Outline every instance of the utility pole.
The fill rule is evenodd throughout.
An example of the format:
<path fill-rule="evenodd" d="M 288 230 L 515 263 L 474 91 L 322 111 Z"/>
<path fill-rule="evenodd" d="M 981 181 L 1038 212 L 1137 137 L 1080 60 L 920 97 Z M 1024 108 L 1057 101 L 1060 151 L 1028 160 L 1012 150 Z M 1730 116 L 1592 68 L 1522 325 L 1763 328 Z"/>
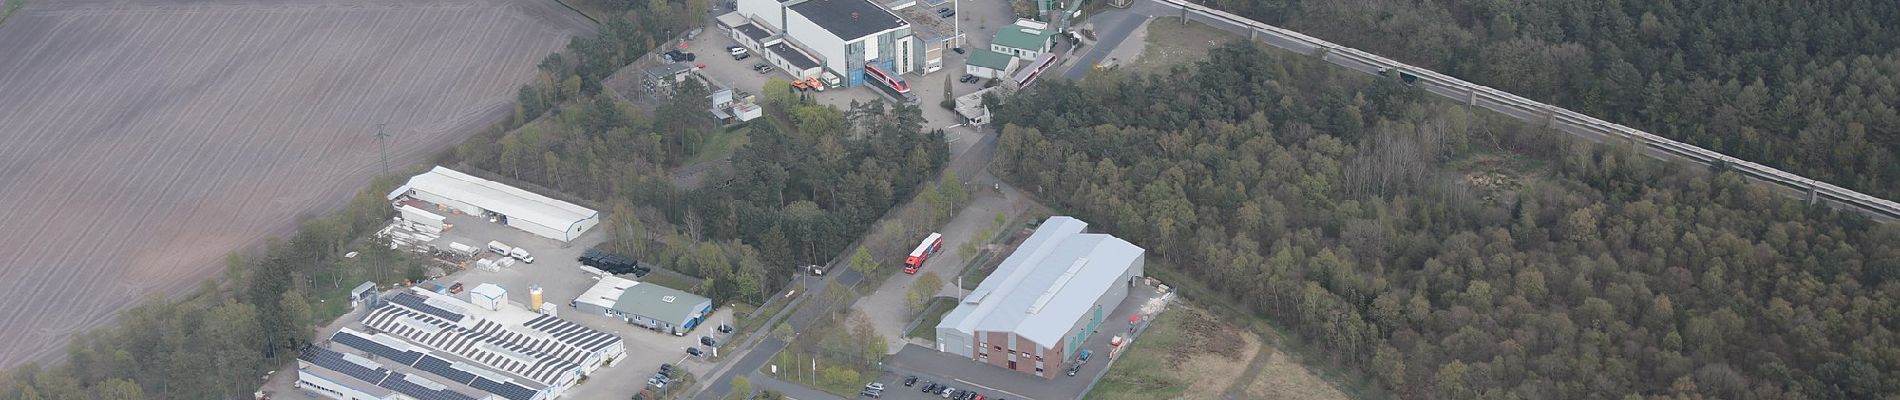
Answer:
<path fill-rule="evenodd" d="M 387 153 L 386 139 L 391 136 L 386 133 L 384 129 L 386 122 L 376 124 L 377 132 L 374 136 L 379 145 L 381 153 L 381 159 L 383 170 L 383 176 L 387 176 L 390 174 Z"/>

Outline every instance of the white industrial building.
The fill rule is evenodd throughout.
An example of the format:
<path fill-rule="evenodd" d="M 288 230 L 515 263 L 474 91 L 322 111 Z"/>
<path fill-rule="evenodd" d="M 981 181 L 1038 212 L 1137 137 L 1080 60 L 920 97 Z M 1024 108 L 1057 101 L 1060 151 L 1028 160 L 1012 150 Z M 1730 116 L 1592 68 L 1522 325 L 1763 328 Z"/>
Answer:
<path fill-rule="evenodd" d="M 617 318 L 632 324 L 675 335 L 683 335 L 704 321 L 712 312 L 714 308 L 709 298 L 667 287 L 610 276 L 603 276 L 594 286 L 573 301 L 572 305 L 580 312 Z"/>
<path fill-rule="evenodd" d="M 473 215 L 498 217 L 509 226 L 563 242 L 572 241 L 600 222 L 598 211 L 439 166 L 427 172 L 413 177 L 406 183 L 388 194 L 387 198 L 401 207 L 405 197 L 433 204 L 438 208 Z"/>
<path fill-rule="evenodd" d="M 967 356 L 977 361 L 1046 378 L 1055 376 L 1077 349 L 1116 308 L 1143 272 L 1145 250 L 1111 235 L 1084 233 L 1087 223 L 1070 217 L 1050 217 L 1011 255 L 936 326 L 938 351 Z"/>
<path fill-rule="evenodd" d="M 797 78 L 817 77 L 826 71 L 841 76 L 848 86 L 863 85 L 865 64 L 873 64 L 893 74 L 908 74 L 923 64 L 916 60 L 919 49 L 909 23 L 885 8 L 866 0 L 737 0 L 737 10 L 718 18 L 721 27 L 730 30 L 733 39 Z"/>

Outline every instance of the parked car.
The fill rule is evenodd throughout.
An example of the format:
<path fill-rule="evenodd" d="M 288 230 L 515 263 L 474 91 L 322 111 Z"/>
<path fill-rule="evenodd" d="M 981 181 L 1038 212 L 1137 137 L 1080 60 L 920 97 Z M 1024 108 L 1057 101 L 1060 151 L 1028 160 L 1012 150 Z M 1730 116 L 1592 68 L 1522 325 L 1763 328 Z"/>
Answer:
<path fill-rule="evenodd" d="M 917 376 L 912 375 L 907 377 L 903 382 L 904 386 L 911 387 L 915 385 L 918 380 Z"/>
<path fill-rule="evenodd" d="M 877 390 L 869 389 L 865 389 L 860 392 L 860 396 L 875 398 L 881 398 L 881 391 Z"/>
<path fill-rule="evenodd" d="M 742 46 L 736 45 L 726 47 L 730 55 L 737 56 L 744 54 L 748 54 L 749 50 Z"/>
<path fill-rule="evenodd" d="M 866 390 L 867 389 L 877 390 L 881 391 L 885 388 L 883 384 L 879 382 L 873 382 L 865 385 Z"/>
<path fill-rule="evenodd" d="M 732 333 L 734 329 L 731 325 L 727 324 L 722 324 L 717 327 L 717 331 L 721 333 Z"/>
<path fill-rule="evenodd" d="M 464 286 L 461 282 L 456 282 L 449 288 L 450 294 L 460 294 L 463 290 Z"/>
<path fill-rule="evenodd" d="M 776 68 L 766 63 L 760 63 L 755 65 L 754 65 L 753 69 L 760 74 L 764 74 L 772 72 Z"/>
<path fill-rule="evenodd" d="M 740 53 L 733 56 L 735 61 L 739 61 L 748 59 L 752 55 L 749 53 Z"/>
<path fill-rule="evenodd" d="M 948 7 L 943 7 L 936 10 L 937 15 L 938 15 L 942 18 L 948 18 L 952 17 L 957 13 L 952 8 Z"/>
<path fill-rule="evenodd" d="M 697 357 L 703 355 L 703 352 L 696 347 L 690 347 L 685 349 L 689 355 Z"/>
<path fill-rule="evenodd" d="M 953 48 L 953 51 L 958 54 L 966 54 L 966 50 L 960 47 L 955 47 L 957 48 Z"/>
<path fill-rule="evenodd" d="M 973 83 L 978 81 L 980 79 L 971 74 L 966 73 L 959 78 L 959 82 L 964 83 Z"/>
<path fill-rule="evenodd" d="M 932 382 L 928 382 L 921 390 L 922 392 L 927 393 L 934 393 L 937 388 L 938 388 L 939 384 Z"/>
<path fill-rule="evenodd" d="M 700 339 L 700 344 L 707 346 L 716 346 L 717 341 L 712 338 L 713 337 L 707 336 L 702 336 Z"/>

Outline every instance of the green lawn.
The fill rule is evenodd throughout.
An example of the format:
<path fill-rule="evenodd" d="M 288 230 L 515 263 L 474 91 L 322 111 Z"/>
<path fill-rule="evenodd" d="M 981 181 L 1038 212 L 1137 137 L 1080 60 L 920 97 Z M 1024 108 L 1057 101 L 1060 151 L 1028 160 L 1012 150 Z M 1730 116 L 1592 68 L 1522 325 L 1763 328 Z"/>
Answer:
<path fill-rule="evenodd" d="M 926 307 L 923 320 L 905 336 L 919 338 L 932 342 L 936 341 L 936 332 L 935 328 L 945 315 L 954 308 L 956 303 L 954 298 L 946 297 L 936 297 Z"/>
<path fill-rule="evenodd" d="M 750 126 L 740 125 L 731 128 L 718 130 L 712 136 L 708 137 L 700 152 L 684 162 L 686 165 L 690 165 L 728 158 L 739 148 L 749 142 Z"/>

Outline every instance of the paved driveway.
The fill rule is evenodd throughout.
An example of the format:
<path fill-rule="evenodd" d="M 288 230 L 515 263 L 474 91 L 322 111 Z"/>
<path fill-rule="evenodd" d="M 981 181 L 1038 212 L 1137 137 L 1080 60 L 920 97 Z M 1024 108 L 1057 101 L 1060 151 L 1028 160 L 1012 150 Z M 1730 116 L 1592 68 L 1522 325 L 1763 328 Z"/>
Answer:
<path fill-rule="evenodd" d="M 943 250 L 936 256 L 926 261 L 917 275 L 895 274 L 882 283 L 876 291 L 856 303 L 854 308 L 866 314 L 879 334 L 885 338 L 890 353 L 894 354 L 908 342 L 903 338 L 905 326 L 915 315 L 907 309 L 905 302 L 906 295 L 919 276 L 925 273 L 933 273 L 942 278 L 944 284 L 936 296 L 960 297 L 962 293 L 957 287 L 957 278 L 969 260 L 960 250 L 964 243 L 972 241 L 979 231 L 993 225 L 995 217 L 999 212 L 1014 220 L 1025 208 L 1016 206 L 990 186 L 972 184 L 970 188 L 977 196 L 970 206 L 965 208 L 945 226 L 938 231 L 944 235 Z M 887 263 L 893 268 L 897 268 L 896 263 Z"/>

